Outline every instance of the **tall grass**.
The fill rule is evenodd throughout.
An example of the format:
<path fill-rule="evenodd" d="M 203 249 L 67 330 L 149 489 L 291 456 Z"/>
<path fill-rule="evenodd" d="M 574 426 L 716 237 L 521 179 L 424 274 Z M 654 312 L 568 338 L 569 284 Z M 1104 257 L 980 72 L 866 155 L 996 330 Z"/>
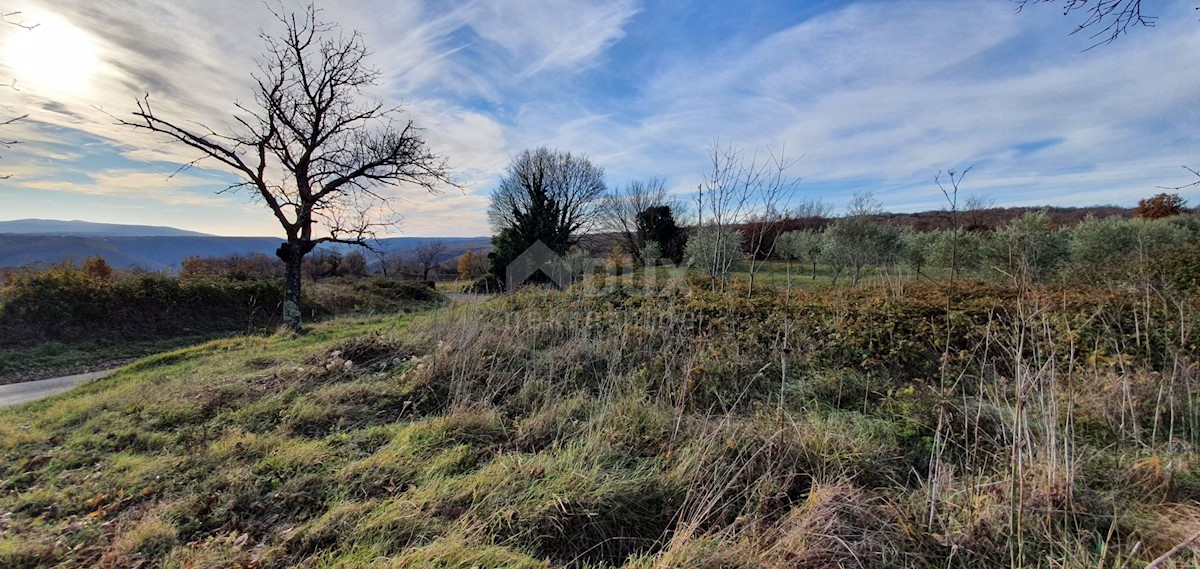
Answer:
<path fill-rule="evenodd" d="M 562 292 L 528 290 L 480 304 L 437 310 L 409 324 L 384 321 L 318 327 L 312 335 L 231 342 L 147 362 L 83 393 L 0 415 L 0 452 L 4 457 L 0 558 L 5 566 L 76 565 L 133 559 L 173 566 L 440 567 L 1092 567 L 1195 566 L 1188 540 L 1200 530 L 1196 334 L 1200 327 L 1195 300 L 1109 290 L 960 282 L 953 292 L 943 284 L 900 282 L 854 290 L 714 292 L 707 286 L 648 288 L 611 280 Z M 62 530 L 78 523 L 80 528 L 59 544 Z"/>

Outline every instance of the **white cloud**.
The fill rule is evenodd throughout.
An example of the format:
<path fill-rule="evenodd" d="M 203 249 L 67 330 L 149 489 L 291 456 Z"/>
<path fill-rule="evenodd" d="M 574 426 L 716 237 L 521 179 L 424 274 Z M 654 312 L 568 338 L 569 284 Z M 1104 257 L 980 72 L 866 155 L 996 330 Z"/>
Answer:
<path fill-rule="evenodd" d="M 931 192 L 933 173 L 951 166 L 980 162 L 979 177 L 1065 166 L 1094 168 L 1098 174 L 1089 182 L 1099 197 L 1111 195 L 1101 181 L 1120 177 L 1107 166 L 1113 163 L 1187 163 L 1200 149 L 1188 132 L 1200 92 L 1200 77 L 1182 71 L 1200 66 L 1200 28 L 1187 19 L 1161 23 L 1156 30 L 1087 52 L 1061 29 L 1030 38 L 1027 27 L 1042 28 L 1056 14 L 1013 14 L 1010 6 L 994 2 L 876 2 L 851 5 L 771 35 L 739 54 L 716 50 L 708 59 L 675 61 L 651 83 L 638 107 L 653 109 L 642 118 L 576 129 L 593 116 L 556 119 L 563 140 L 592 140 L 592 146 L 663 150 L 674 147 L 679 160 L 689 160 L 692 176 L 676 174 L 687 169 L 662 161 L 648 166 L 639 158 L 620 159 L 610 170 L 627 166 L 638 175 L 662 173 L 693 181 L 703 169 L 703 148 L 717 135 L 745 146 L 782 145 L 806 155 L 795 171 L 812 182 L 861 179 L 866 188 L 921 184 Z M 1027 179 L 1018 199 L 1080 204 L 1091 203 L 1084 192 L 1053 192 L 1055 185 L 1083 183 L 1051 173 Z M 1031 154 L 1016 156 L 1013 146 L 1050 139 L 1061 142 Z M 1144 181 L 1172 170 L 1165 167 L 1144 173 Z M 902 200 L 880 195 L 889 207 L 903 207 Z M 1192 139 L 1183 149 L 1168 140 Z M 1140 193 L 1150 192 L 1152 184 L 1143 183 Z"/>
<path fill-rule="evenodd" d="M 58 179 L 34 179 L 24 182 L 23 187 L 37 190 L 66 192 L 94 196 L 116 196 L 133 197 L 175 206 L 218 206 L 232 203 L 231 197 L 218 195 L 212 191 L 221 189 L 225 185 L 209 176 L 181 172 L 173 175 L 142 170 L 104 170 L 88 174 L 85 181 L 73 181 Z"/>
<path fill-rule="evenodd" d="M 545 70 L 571 70 L 588 66 L 595 57 L 624 36 L 624 26 L 639 11 L 636 3 L 631 0 L 560 0 L 550 7 L 541 3 L 524 0 L 484 0 L 474 2 L 468 11 L 467 24 L 481 37 L 500 46 L 518 61 L 528 62 L 519 74 L 524 78 Z"/>

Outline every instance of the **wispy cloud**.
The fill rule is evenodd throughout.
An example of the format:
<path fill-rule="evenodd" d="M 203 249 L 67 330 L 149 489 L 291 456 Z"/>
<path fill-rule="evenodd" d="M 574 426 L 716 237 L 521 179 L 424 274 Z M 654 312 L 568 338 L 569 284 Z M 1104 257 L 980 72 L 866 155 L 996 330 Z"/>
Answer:
<path fill-rule="evenodd" d="M 1161 2 L 1158 26 L 1085 53 L 1087 38 L 1067 35 L 1073 25 L 1056 10 L 1036 9 L 1017 15 L 1005 0 L 849 1 L 823 10 L 774 4 L 769 21 L 747 9 L 646 0 L 563 0 L 551 8 L 522 0 L 370 1 L 324 5 L 325 17 L 364 33 L 384 83 L 367 94 L 404 107 L 437 151 L 448 155 L 464 188 L 432 196 L 399 188 L 408 234 L 468 235 L 486 233 L 486 197 L 514 153 L 543 144 L 590 155 L 618 184 L 633 177 L 666 176 L 680 193 L 692 190 L 706 167 L 705 148 L 716 136 L 745 146 L 782 145 L 805 157 L 795 168 L 803 189 L 839 204 L 854 189 L 872 189 L 892 208 L 937 207 L 932 177 L 941 169 L 977 163 L 968 184 L 1003 203 L 1080 204 L 1109 201 L 1129 203 L 1163 185 L 1186 182 L 1178 165 L 1200 161 L 1200 137 L 1194 133 L 1200 77 L 1186 71 L 1200 66 L 1200 30 L 1188 0 Z M 113 124 L 146 92 L 159 112 L 223 129 L 232 125 L 236 102 L 252 100 L 251 79 L 260 52 L 259 27 L 274 31 L 267 4 L 227 0 L 199 3 L 128 0 L 119 8 L 89 0 L 13 0 L 5 8 L 75 26 L 97 45 L 98 63 L 87 90 L 59 94 L 34 88 L 0 93 L 0 103 L 32 116 L 7 132 L 26 143 L 3 153 L 0 172 L 13 174 L 0 188 L 114 199 L 146 192 L 152 201 L 184 218 L 229 210 L 221 219 L 197 219 L 191 226 L 271 228 L 245 197 L 214 196 L 229 180 L 197 168 L 167 185 L 166 173 L 198 156 L 191 151 Z M 13 73 L 0 58 L 0 82 Z"/>
<path fill-rule="evenodd" d="M 636 3 L 630 0 L 565 0 L 557 3 L 551 8 L 542 4 L 520 0 L 487 0 L 473 2 L 467 11 L 467 23 L 480 37 L 501 47 L 515 60 L 523 62 L 520 77 L 527 78 L 543 70 L 573 70 L 590 65 L 591 60 L 624 35 L 624 26 L 638 11 Z"/>

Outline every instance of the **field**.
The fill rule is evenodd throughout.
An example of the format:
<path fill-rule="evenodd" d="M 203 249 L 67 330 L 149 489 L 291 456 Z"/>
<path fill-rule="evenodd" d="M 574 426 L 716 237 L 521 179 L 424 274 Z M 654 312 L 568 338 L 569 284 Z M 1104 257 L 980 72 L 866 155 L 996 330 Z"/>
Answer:
<path fill-rule="evenodd" d="M 1142 567 L 1168 552 L 1158 567 L 1194 567 L 1199 559 L 1182 544 L 1200 532 L 1200 409 L 1195 344 L 1200 328 L 1196 302 L 1107 289 L 897 280 L 855 289 L 748 290 L 738 281 L 722 292 L 695 278 L 652 288 L 635 278 L 580 285 L 564 292 L 528 290 L 483 303 L 394 316 L 346 317 L 318 324 L 308 333 L 223 339 L 141 360 L 108 379 L 69 394 L 0 414 L 0 566 L 334 567 Z"/>

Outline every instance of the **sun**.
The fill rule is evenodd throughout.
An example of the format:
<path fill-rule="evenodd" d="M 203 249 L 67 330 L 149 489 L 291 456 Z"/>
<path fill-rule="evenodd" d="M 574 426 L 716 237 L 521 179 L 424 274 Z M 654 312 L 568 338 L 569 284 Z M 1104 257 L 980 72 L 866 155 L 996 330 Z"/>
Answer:
<path fill-rule="evenodd" d="M 48 16 L 32 29 L 10 29 L 5 32 L 4 60 L 13 76 L 3 78 L 4 82 L 15 80 L 19 90 L 27 88 L 69 95 L 79 95 L 86 92 L 97 67 L 97 46 L 87 33 L 63 19 Z"/>

